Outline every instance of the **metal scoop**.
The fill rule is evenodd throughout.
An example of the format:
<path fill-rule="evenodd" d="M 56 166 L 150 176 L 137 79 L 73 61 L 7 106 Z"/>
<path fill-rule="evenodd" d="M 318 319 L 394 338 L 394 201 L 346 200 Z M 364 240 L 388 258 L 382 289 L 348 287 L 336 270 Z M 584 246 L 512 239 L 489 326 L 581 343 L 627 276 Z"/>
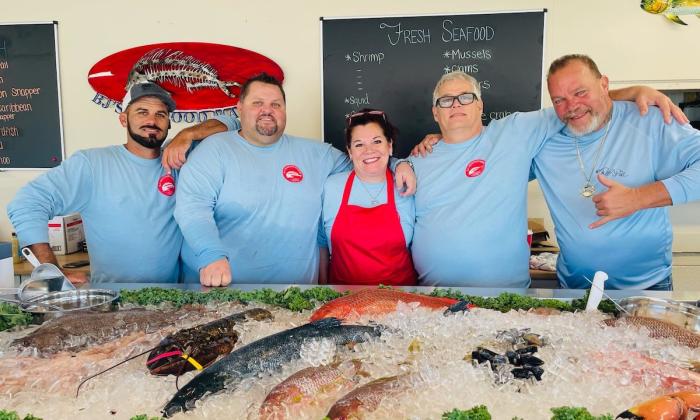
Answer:
<path fill-rule="evenodd" d="M 0 300 L 13 303 L 18 305 L 24 309 L 30 306 L 39 306 L 56 311 L 61 311 L 60 307 L 46 303 L 39 303 L 35 301 L 42 298 L 50 293 L 75 290 L 73 285 L 59 268 L 53 264 L 47 263 L 40 263 L 36 257 L 30 249 L 26 247 L 20 250 L 30 263 L 35 267 L 32 272 L 30 278 L 23 281 L 17 289 L 3 289 Z"/>

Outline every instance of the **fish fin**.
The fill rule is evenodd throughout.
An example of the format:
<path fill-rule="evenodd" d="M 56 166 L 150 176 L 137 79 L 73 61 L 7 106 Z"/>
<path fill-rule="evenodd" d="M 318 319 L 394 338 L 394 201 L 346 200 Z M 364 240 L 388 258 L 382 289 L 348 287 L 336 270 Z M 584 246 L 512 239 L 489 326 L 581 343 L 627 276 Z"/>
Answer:
<path fill-rule="evenodd" d="M 668 13 L 670 14 L 666 14 L 665 17 L 674 22 L 678 24 L 684 25 L 688 25 L 680 19 L 677 15 Z"/>
<path fill-rule="evenodd" d="M 469 302 L 465 300 L 461 300 L 447 308 L 444 313 L 446 315 L 450 313 L 453 313 L 465 311 L 467 312 L 470 310 L 471 306 L 470 302 Z"/>
<path fill-rule="evenodd" d="M 311 322 L 310 324 L 320 328 L 331 328 L 339 326 L 343 323 L 340 319 L 333 317 L 329 317 L 327 318 L 323 318 L 319 320 Z"/>

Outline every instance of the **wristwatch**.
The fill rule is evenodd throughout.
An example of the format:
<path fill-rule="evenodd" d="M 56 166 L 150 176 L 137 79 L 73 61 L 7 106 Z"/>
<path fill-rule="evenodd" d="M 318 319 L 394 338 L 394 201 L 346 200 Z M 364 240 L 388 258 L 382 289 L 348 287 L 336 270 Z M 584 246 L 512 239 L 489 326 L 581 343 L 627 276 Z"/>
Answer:
<path fill-rule="evenodd" d="M 415 172 L 414 166 L 412 162 L 408 159 L 401 159 L 399 160 L 398 161 L 396 167 L 402 163 L 406 163 L 410 166 L 411 170 Z"/>

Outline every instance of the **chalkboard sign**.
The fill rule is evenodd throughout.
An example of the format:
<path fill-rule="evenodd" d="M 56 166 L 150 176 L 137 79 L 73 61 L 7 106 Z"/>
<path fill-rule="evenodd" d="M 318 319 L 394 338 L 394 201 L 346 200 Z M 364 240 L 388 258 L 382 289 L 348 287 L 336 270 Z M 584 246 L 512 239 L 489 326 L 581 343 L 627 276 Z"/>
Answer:
<path fill-rule="evenodd" d="M 0 24 L 0 170 L 13 169 L 38 169 L 55 167 L 64 159 L 57 51 L 57 25 L 54 21 L 45 23 Z"/>
<path fill-rule="evenodd" d="M 483 121 L 485 125 L 492 119 L 497 119 L 514 112 L 536 110 L 541 107 L 544 21 L 546 10 L 536 11 L 430 16 L 353 18 L 321 18 L 323 66 L 323 138 L 345 151 L 343 130 L 346 116 L 363 107 L 383 109 L 401 132 L 393 153 L 399 157 L 405 157 L 413 146 L 426 134 L 440 131 L 431 114 L 433 88 L 443 74 L 460 69 L 480 81 L 484 104 Z"/>

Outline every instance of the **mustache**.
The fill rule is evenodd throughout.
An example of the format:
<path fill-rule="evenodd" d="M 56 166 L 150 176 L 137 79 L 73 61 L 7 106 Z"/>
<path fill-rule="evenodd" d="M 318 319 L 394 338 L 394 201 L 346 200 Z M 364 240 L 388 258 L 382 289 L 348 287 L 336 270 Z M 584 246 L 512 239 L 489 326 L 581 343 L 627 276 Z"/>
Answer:
<path fill-rule="evenodd" d="M 145 126 L 140 126 L 139 129 L 151 129 L 159 131 L 159 132 L 163 130 L 158 127 L 159 126 L 151 125 L 143 125 Z"/>
<path fill-rule="evenodd" d="M 591 111 L 590 108 L 577 108 L 579 109 L 572 110 L 567 112 L 563 117 L 564 120 L 567 121 L 575 117 L 578 117 L 586 113 Z"/>

